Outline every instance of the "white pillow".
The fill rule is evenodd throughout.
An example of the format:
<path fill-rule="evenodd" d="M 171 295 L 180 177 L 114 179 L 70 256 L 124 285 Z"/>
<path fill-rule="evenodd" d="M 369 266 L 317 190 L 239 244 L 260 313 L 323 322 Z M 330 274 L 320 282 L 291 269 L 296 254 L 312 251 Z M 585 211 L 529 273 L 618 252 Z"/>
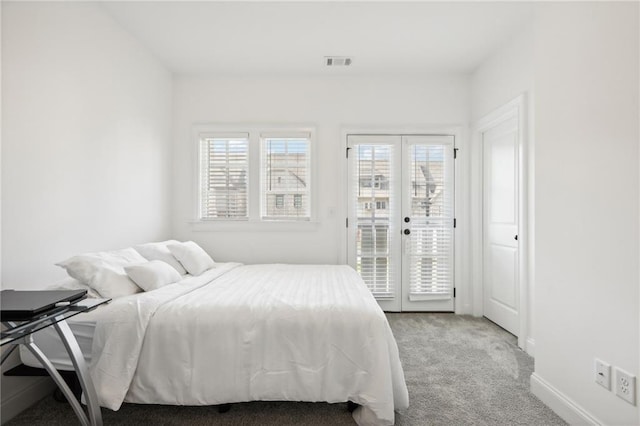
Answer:
<path fill-rule="evenodd" d="M 179 242 L 175 240 L 168 240 L 168 241 L 153 243 L 142 244 L 134 247 L 143 257 L 150 261 L 155 260 L 160 260 L 174 267 L 181 275 L 185 275 L 187 272 L 182 265 L 167 248 L 167 244 Z"/>
<path fill-rule="evenodd" d="M 182 264 L 189 274 L 196 276 L 201 274 L 205 271 L 215 266 L 215 263 L 211 257 L 198 245 L 192 241 L 181 243 L 177 242 L 168 244 L 167 247 L 176 258 Z"/>
<path fill-rule="evenodd" d="M 132 280 L 141 288 L 145 291 L 150 291 L 178 281 L 182 278 L 176 269 L 167 263 L 159 260 L 153 260 L 146 263 L 134 265 L 125 266 L 124 269 L 128 276 Z"/>
<path fill-rule="evenodd" d="M 100 294 L 92 288 L 76 279 L 68 277 L 63 280 L 50 285 L 51 286 L 46 287 L 47 290 L 87 290 L 87 298 L 101 298 Z"/>
<path fill-rule="evenodd" d="M 123 266 L 134 263 L 144 263 L 148 261 L 132 248 L 129 248 L 120 250 L 108 252 L 100 252 L 77 255 L 56 264 L 65 269 L 69 275 L 97 291 L 102 297 L 109 298 L 114 298 L 134 294 L 142 291 L 133 281 L 129 279 L 124 270 Z"/>

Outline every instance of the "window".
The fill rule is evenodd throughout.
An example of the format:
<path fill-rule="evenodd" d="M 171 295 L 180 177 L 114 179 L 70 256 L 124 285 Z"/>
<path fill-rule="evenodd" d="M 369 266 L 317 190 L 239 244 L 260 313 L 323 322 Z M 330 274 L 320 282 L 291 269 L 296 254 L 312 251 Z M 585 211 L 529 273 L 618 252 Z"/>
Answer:
<path fill-rule="evenodd" d="M 206 225 L 205 229 L 225 228 L 224 222 L 235 221 L 239 230 L 246 226 L 241 222 L 264 223 L 280 222 L 284 225 L 259 225 L 283 228 L 286 222 L 300 222 L 296 227 L 305 226 L 302 222 L 313 222 L 313 190 L 312 183 L 313 127 L 293 127 L 249 125 L 244 126 L 228 125 L 196 125 L 193 130 L 198 152 L 197 197 L 196 217 L 199 222 L 220 225 Z"/>
<path fill-rule="evenodd" d="M 310 140 L 308 136 L 299 137 L 273 136 L 262 136 L 262 157 L 263 179 L 261 184 L 262 198 L 262 204 L 261 219 L 266 220 L 310 220 L 310 193 L 309 189 L 310 167 Z M 289 202 L 285 203 L 285 196 Z"/>
<path fill-rule="evenodd" d="M 302 195 L 298 194 L 295 194 L 294 197 L 294 208 L 298 209 L 302 208 Z"/>
<path fill-rule="evenodd" d="M 248 215 L 248 193 L 247 189 L 248 159 L 248 139 L 246 134 L 244 135 L 221 137 L 213 136 L 200 137 L 200 219 L 246 219 Z"/>
<path fill-rule="evenodd" d="M 373 202 L 364 202 L 364 209 L 366 210 L 370 210 L 374 209 L 374 205 L 376 210 L 383 210 L 387 209 L 387 202 L 385 201 L 376 201 L 375 203 Z"/>
<path fill-rule="evenodd" d="M 282 194 L 276 194 L 275 197 L 275 207 L 278 209 L 282 209 L 284 206 L 284 195 Z"/>

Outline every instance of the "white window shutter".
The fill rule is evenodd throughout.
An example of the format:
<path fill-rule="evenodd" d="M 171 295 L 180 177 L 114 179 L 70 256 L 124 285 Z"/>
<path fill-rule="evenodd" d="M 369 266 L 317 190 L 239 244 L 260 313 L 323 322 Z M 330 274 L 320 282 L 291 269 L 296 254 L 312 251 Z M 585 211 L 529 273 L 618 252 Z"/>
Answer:
<path fill-rule="evenodd" d="M 352 181 L 355 206 L 355 215 L 357 231 L 355 252 L 356 258 L 356 269 L 376 298 L 381 299 L 394 297 L 396 282 L 396 271 L 397 265 L 394 257 L 390 251 L 392 232 L 396 232 L 397 228 L 390 220 L 390 206 L 397 202 L 393 190 L 396 177 L 392 166 L 395 153 L 393 144 L 357 144 L 353 146 L 354 163 Z"/>
<path fill-rule="evenodd" d="M 410 248 L 407 254 L 410 258 L 409 267 L 409 280 L 410 286 L 409 301 L 449 299 L 453 297 L 454 216 L 453 159 L 451 146 L 447 144 L 433 143 L 411 144 L 410 160 L 412 189 L 410 197 L 411 201 L 412 231 L 410 239 Z"/>
<path fill-rule="evenodd" d="M 249 142 L 248 135 L 233 136 L 216 135 L 212 136 L 201 136 L 200 141 L 200 219 L 248 219 L 248 178 Z"/>

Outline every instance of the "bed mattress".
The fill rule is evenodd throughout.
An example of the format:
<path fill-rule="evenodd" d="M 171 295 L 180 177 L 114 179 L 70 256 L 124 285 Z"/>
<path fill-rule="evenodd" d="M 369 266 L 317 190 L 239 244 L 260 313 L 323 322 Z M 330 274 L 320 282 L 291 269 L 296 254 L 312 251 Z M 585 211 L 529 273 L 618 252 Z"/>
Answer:
<path fill-rule="evenodd" d="M 58 370 L 73 371 L 73 366 L 65 348 L 61 341 L 59 336 L 54 327 L 48 327 L 37 332 L 32 335 L 35 343 L 44 353 Z M 88 365 L 90 365 L 92 356 L 92 346 L 97 320 L 96 315 L 92 312 L 77 315 L 67 320 L 69 326 L 75 336 L 81 350 Z M 28 349 L 20 344 L 20 357 L 24 365 L 37 368 L 42 368 L 42 365 Z"/>

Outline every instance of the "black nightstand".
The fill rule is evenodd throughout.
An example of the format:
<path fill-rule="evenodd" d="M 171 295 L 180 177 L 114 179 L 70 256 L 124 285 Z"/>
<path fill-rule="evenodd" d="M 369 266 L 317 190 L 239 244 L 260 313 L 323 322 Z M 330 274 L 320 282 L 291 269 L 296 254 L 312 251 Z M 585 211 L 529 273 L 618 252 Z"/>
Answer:
<path fill-rule="evenodd" d="M 0 332 L 0 346 L 12 345 L 2 356 L 0 364 L 4 363 L 18 345 L 23 345 L 38 359 L 66 397 L 80 421 L 83 425 L 102 426 L 102 420 L 99 402 L 82 352 L 66 320 L 71 317 L 94 309 L 98 306 L 109 302 L 112 299 L 86 299 L 86 290 L 30 291 L 3 290 L 0 294 L 0 319 L 6 329 Z M 34 343 L 31 334 L 50 326 L 55 328 L 71 360 L 86 399 L 88 415 L 63 378 L 47 357 Z"/>

